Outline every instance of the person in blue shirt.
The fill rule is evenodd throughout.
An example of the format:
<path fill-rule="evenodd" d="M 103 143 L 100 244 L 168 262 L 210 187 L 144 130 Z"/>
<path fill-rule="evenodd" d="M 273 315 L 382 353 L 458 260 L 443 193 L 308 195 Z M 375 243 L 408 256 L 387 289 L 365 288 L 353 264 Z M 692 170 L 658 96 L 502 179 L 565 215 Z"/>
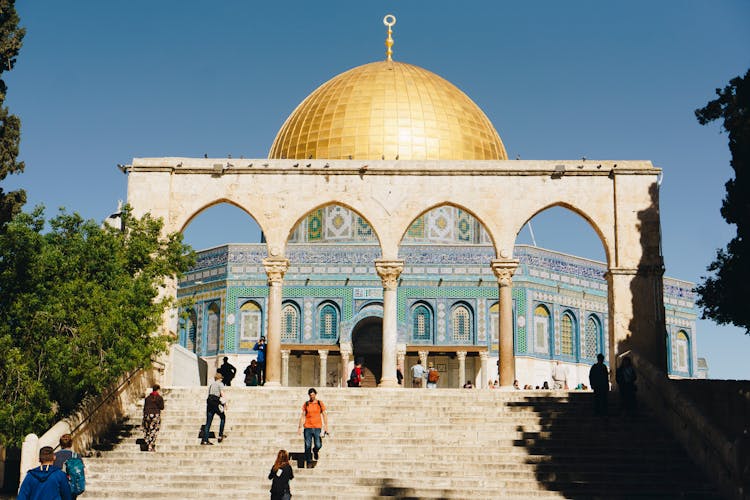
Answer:
<path fill-rule="evenodd" d="M 253 349 L 258 352 L 257 357 L 257 372 L 259 385 L 264 385 L 266 377 L 266 360 L 265 355 L 266 345 L 266 341 L 265 337 L 261 336 L 259 340 L 254 345 Z"/>
<path fill-rule="evenodd" d="M 60 468 L 54 465 L 55 455 L 53 448 L 46 446 L 40 449 L 39 456 L 40 466 L 36 468 L 29 470 L 20 488 L 17 499 L 22 500 L 71 500 L 71 491 L 67 476 Z"/>

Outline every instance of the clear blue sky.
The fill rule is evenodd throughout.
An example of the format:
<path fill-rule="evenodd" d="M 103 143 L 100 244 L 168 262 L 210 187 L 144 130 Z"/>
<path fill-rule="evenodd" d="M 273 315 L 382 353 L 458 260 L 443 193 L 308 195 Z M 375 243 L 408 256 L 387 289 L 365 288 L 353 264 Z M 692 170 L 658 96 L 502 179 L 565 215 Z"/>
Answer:
<path fill-rule="evenodd" d="M 25 0 L 17 7 L 27 34 L 15 71 L 7 74 L 9 108 L 23 119 L 21 157 L 26 163 L 26 172 L 3 183 L 6 189 L 21 186 L 28 190 L 29 207 L 43 203 L 51 216 L 60 206 L 101 221 L 125 197 L 127 179 L 115 166 L 141 156 L 226 156 L 265 157 L 279 127 L 297 104 L 316 87 L 341 71 L 384 57 L 384 14 L 396 14 L 394 58 L 427 68 L 459 86 L 484 110 L 502 137 L 511 158 L 538 159 L 647 159 L 664 169 L 661 199 L 664 252 L 668 276 L 698 282 L 717 249 L 734 234 L 718 214 L 726 181 L 731 175 L 727 139 L 716 126 L 700 127 L 692 112 L 714 97 L 714 90 L 750 68 L 750 1 L 738 1 L 512 2 L 381 1 L 287 2 L 132 0 L 128 2 Z M 712 378 L 750 378 L 750 335 L 702 320 L 698 326 L 700 354 L 708 359 Z M 538 245 L 595 258 L 604 256 L 594 232 L 576 218 L 551 212 L 532 221 Z M 258 239 L 246 217 L 219 208 L 201 215 L 186 232 L 187 241 L 197 248 L 224 242 Z"/>

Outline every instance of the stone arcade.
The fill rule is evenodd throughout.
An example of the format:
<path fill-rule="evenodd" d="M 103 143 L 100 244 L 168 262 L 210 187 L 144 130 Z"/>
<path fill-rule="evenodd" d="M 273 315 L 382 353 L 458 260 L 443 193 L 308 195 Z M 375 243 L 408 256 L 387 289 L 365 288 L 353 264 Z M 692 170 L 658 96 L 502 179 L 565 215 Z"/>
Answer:
<path fill-rule="evenodd" d="M 278 133 L 267 159 L 137 158 L 128 166 L 128 201 L 138 215 L 148 212 L 165 220 L 165 231 L 182 231 L 198 213 L 222 202 L 241 208 L 259 224 L 265 242 L 251 245 L 228 245 L 200 252 L 198 265 L 169 291 L 192 302 L 177 319 L 165 320 L 165 327 L 179 335 L 179 345 L 209 361 L 209 373 L 225 355 L 241 370 L 254 356 L 253 345 L 259 334 L 268 337 L 267 385 L 340 385 L 355 358 L 364 358 L 379 386 L 395 387 L 397 365 L 406 372 L 418 359 L 435 362 L 443 374 L 440 385 L 457 388 L 469 377 L 482 386 L 497 378 L 502 387 L 510 387 L 515 379 L 535 386 L 548 379 L 553 360 L 565 362 L 571 385 L 587 381 L 587 368 L 602 351 L 613 366 L 618 355 L 633 348 L 661 368 L 679 376 L 696 376 L 695 313 L 690 283 L 663 279 L 658 190 L 659 169 L 647 161 L 599 160 L 538 161 L 508 160 L 502 140 L 480 108 L 451 83 L 420 67 L 393 61 L 389 34 L 387 59 L 348 70 L 320 86 L 295 109 Z M 555 205 L 582 215 L 600 238 L 606 257 L 606 264 L 516 244 L 518 231 L 535 215 Z M 181 376 L 174 362 L 166 374 L 174 384 Z"/>

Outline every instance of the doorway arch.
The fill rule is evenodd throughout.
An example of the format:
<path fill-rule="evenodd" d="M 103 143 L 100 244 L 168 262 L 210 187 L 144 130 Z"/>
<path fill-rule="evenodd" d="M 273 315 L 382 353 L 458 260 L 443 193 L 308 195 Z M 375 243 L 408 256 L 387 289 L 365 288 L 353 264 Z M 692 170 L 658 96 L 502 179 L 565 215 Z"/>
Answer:
<path fill-rule="evenodd" d="M 379 384 L 382 374 L 382 360 L 383 318 L 375 316 L 369 316 L 362 319 L 357 323 L 352 331 L 352 345 L 353 357 L 355 361 L 362 361 L 363 365 L 373 376 L 376 384 Z"/>

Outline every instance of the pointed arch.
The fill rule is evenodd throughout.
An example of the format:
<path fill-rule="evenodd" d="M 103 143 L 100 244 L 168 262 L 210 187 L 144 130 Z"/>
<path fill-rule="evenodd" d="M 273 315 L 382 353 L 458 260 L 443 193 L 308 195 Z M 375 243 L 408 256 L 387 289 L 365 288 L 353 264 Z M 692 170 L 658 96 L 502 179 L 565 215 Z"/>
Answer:
<path fill-rule="evenodd" d="M 382 248 L 380 236 L 378 234 L 372 223 L 362 212 L 345 202 L 338 200 L 329 200 L 318 204 L 307 210 L 292 225 L 286 239 L 287 244 L 293 240 L 301 225 L 310 217 L 329 208 L 340 208 L 354 215 L 357 219 L 351 221 L 352 235 L 355 239 L 361 236 L 366 243 L 368 235 L 372 237 L 372 244 L 376 244 Z M 324 221 L 320 220 L 320 229 L 322 235 Z"/>
<path fill-rule="evenodd" d="M 595 219 L 583 210 L 570 203 L 563 201 L 556 201 L 542 206 L 525 219 L 522 224 L 515 229 L 516 239 L 523 228 L 535 217 L 543 212 L 553 208 L 558 207 L 565 209 L 583 218 L 593 230 L 597 236 L 600 243 L 604 251 L 605 257 L 608 265 L 612 266 L 612 262 L 610 247 L 604 233 L 596 222 Z"/>
<path fill-rule="evenodd" d="M 423 210 L 410 220 L 406 227 L 401 229 L 399 241 L 399 247 L 405 243 L 409 243 L 408 239 L 411 232 L 411 237 L 424 240 L 415 242 L 416 244 L 428 242 L 429 238 L 427 224 L 424 224 L 425 236 L 419 238 L 416 234 L 415 225 L 424 220 L 429 214 L 446 207 L 457 210 L 456 218 L 453 222 L 455 226 L 455 242 L 460 244 L 465 242 L 460 237 L 471 232 L 473 228 L 461 229 L 462 222 L 474 222 L 477 226 L 477 230 L 483 232 L 488 240 L 484 242 L 478 237 L 477 245 L 484 243 L 495 248 L 495 239 L 484 220 L 469 208 L 461 204 L 446 200 L 429 206 Z M 465 243 L 472 243 L 466 240 Z"/>

